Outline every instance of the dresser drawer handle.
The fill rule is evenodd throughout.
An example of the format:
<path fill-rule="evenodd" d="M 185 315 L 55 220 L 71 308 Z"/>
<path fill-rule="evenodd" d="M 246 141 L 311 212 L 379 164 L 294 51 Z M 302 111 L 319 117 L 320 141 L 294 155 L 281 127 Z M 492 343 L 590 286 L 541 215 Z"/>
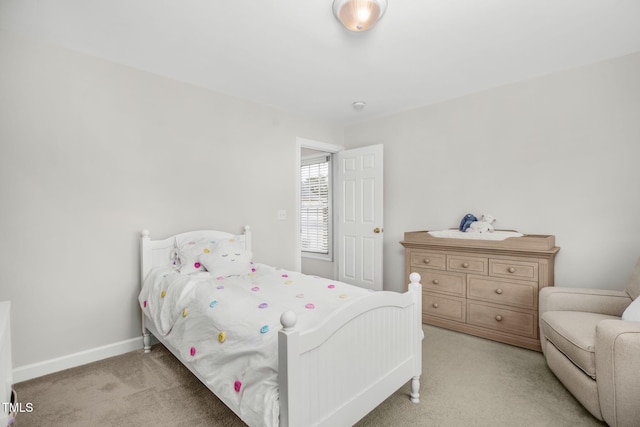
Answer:
<path fill-rule="evenodd" d="M 468 268 L 469 266 L 470 265 L 466 262 L 464 262 L 463 264 L 462 262 L 462 267 L 464 268 Z"/>
<path fill-rule="evenodd" d="M 508 270 L 509 273 L 513 273 L 517 270 L 513 267 L 509 267 Z"/>
<path fill-rule="evenodd" d="M 429 264 L 430 263 L 430 259 L 426 258 L 425 258 L 423 262 L 426 264 Z"/>
<path fill-rule="evenodd" d="M 495 318 L 496 321 L 502 321 L 503 317 L 500 315 L 496 315 Z"/>
<path fill-rule="evenodd" d="M 433 303 L 432 306 L 432 307 L 437 309 L 439 306 L 437 303 Z"/>
<path fill-rule="evenodd" d="M 503 290 L 499 288 L 495 290 L 495 293 L 500 295 L 501 294 L 503 293 Z"/>
<path fill-rule="evenodd" d="M 437 279 L 433 279 L 432 283 L 436 285 L 439 284 L 439 280 Z"/>

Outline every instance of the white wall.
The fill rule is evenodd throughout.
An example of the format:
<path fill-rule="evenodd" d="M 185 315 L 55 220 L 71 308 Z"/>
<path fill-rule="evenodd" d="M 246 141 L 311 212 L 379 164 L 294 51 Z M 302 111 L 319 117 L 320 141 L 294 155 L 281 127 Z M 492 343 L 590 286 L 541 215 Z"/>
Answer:
<path fill-rule="evenodd" d="M 622 289 L 640 253 L 639 221 L 640 211 L 640 53 L 629 56 L 490 90 L 450 101 L 347 127 L 345 131 L 345 145 L 349 148 L 378 143 L 385 144 L 385 289 L 401 290 L 404 284 L 403 248 L 399 243 L 405 231 L 455 228 L 466 213 L 491 213 L 498 219 L 495 226 L 502 229 L 514 229 L 531 234 L 554 234 L 561 249 L 556 259 L 556 286 Z"/>
<path fill-rule="evenodd" d="M 0 300 L 11 300 L 14 367 L 20 367 L 141 336 L 136 299 L 139 283 L 138 235 L 146 227 L 157 238 L 192 229 L 213 228 L 239 232 L 244 224 L 252 224 L 255 260 L 292 269 L 297 259 L 294 220 L 278 221 L 275 214 L 279 208 L 295 213 L 296 136 L 342 145 L 342 128 L 227 96 L 0 31 Z"/>
<path fill-rule="evenodd" d="M 402 237 L 404 231 L 453 227 L 466 212 L 495 214 L 498 228 L 514 228 L 523 232 L 555 234 L 558 246 L 556 285 L 621 288 L 640 252 L 636 221 L 640 216 L 640 178 L 636 172 L 640 149 L 640 54 L 512 85 L 353 126 L 343 128 L 227 96 L 2 32 L 0 36 L 0 300 L 11 300 L 15 368 L 138 337 L 138 233 L 146 227 L 158 238 L 190 229 L 213 227 L 240 232 L 242 224 L 252 224 L 256 260 L 292 269 L 297 261 L 294 221 L 276 221 L 277 209 L 295 212 L 295 139 L 301 137 L 352 147 L 381 143 L 385 144 L 385 288 L 399 290 L 404 287 Z"/>

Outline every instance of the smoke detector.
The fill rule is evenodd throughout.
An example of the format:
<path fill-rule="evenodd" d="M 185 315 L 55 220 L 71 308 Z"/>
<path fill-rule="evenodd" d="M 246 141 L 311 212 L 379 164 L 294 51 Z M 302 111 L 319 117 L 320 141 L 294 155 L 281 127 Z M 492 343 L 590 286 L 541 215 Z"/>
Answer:
<path fill-rule="evenodd" d="M 362 111 L 365 107 L 365 102 L 361 101 L 357 101 L 352 104 L 355 111 L 358 112 Z"/>

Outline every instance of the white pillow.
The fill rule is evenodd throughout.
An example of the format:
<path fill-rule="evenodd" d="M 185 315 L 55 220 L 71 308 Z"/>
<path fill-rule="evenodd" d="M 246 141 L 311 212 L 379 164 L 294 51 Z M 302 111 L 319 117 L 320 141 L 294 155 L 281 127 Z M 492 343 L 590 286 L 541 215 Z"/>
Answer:
<path fill-rule="evenodd" d="M 245 249 L 244 235 L 237 235 L 230 238 L 218 239 L 217 244 L 218 249 L 223 247 L 226 248 Z"/>
<path fill-rule="evenodd" d="M 218 245 L 209 253 L 205 253 L 200 256 L 200 261 L 213 277 L 226 277 L 246 274 L 251 272 L 252 260 L 252 252 L 248 250 L 239 248 L 232 245 Z"/>
<path fill-rule="evenodd" d="M 640 297 L 638 297 L 626 308 L 622 315 L 622 320 L 633 321 L 640 321 Z"/>
<path fill-rule="evenodd" d="M 191 274 L 200 271 L 204 271 L 205 269 L 200 260 L 201 255 L 204 255 L 213 251 L 216 244 L 216 240 L 205 236 L 196 238 L 189 239 L 182 242 L 176 242 L 178 251 L 177 253 L 180 264 L 179 272 L 183 274 Z"/>

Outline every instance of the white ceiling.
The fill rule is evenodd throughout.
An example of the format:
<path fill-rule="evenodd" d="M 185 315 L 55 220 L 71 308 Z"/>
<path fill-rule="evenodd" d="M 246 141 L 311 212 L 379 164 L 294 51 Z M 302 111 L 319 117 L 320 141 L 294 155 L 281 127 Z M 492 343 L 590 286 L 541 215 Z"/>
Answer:
<path fill-rule="evenodd" d="M 342 27 L 332 14 L 332 0 L 0 0 L 0 29 L 22 34 L 133 67 L 316 118 L 347 124 L 425 105 L 513 82 L 640 51 L 640 0 L 390 0 L 387 12 L 377 26 L 365 33 L 352 33 Z M 366 101 L 365 111 L 355 112 L 351 106 L 354 101 Z"/>

